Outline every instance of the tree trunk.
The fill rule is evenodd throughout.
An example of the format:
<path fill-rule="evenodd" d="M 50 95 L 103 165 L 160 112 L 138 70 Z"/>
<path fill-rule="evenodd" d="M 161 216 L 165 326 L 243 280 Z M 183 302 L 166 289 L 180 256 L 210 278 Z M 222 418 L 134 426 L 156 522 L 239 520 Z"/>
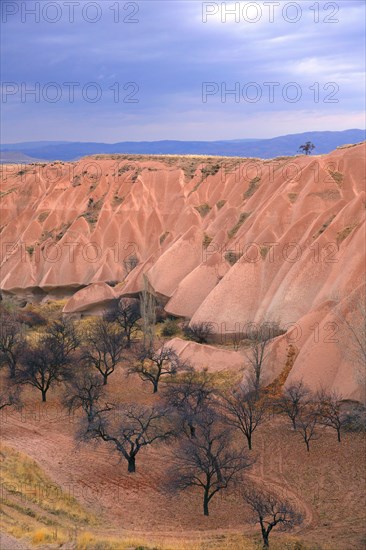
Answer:
<path fill-rule="evenodd" d="M 337 429 L 337 439 L 340 444 L 341 441 L 341 436 L 340 429 Z"/>
<path fill-rule="evenodd" d="M 261 526 L 261 530 L 263 541 L 263 547 L 264 549 L 269 548 L 269 532 L 265 528 L 261 520 L 260 522 Z"/>
<path fill-rule="evenodd" d="M 136 469 L 135 460 L 135 456 L 131 456 L 133 457 L 129 457 L 128 462 L 128 472 L 131 473 L 135 473 Z"/>
<path fill-rule="evenodd" d="M 9 367 L 9 375 L 10 379 L 14 379 L 16 374 L 15 364 L 14 366 L 14 364 L 10 364 Z"/>
<path fill-rule="evenodd" d="M 309 440 L 308 442 L 308 440 L 304 441 L 306 442 L 307 451 L 310 452 Z"/>
<path fill-rule="evenodd" d="M 154 381 L 153 384 L 153 393 L 157 393 L 158 391 L 158 381 Z"/>
<path fill-rule="evenodd" d="M 126 331 L 126 348 L 130 348 L 131 346 L 131 337 L 130 333 Z"/>
<path fill-rule="evenodd" d="M 46 394 L 47 390 L 41 390 L 42 392 L 42 402 L 46 402 Z"/>
<path fill-rule="evenodd" d="M 209 501 L 208 496 L 206 492 L 205 491 L 204 498 L 203 506 L 204 514 L 205 516 L 209 516 L 209 507 L 208 509 Z"/>
<path fill-rule="evenodd" d="M 107 385 L 108 380 L 108 376 L 109 375 L 105 374 L 103 376 L 103 385 Z"/>
<path fill-rule="evenodd" d="M 193 438 L 197 437 L 196 436 L 196 431 L 195 426 L 194 426 L 191 424 L 189 424 L 190 433 L 190 437 Z"/>
<path fill-rule="evenodd" d="M 252 450 L 252 436 L 250 433 L 248 436 L 247 434 L 247 438 L 248 446 L 249 450 Z"/>

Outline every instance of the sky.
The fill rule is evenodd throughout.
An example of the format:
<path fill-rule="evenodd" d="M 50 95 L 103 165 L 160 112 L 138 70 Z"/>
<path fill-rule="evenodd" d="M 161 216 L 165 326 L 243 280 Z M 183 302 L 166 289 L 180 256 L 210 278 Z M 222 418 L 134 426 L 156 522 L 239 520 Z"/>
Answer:
<path fill-rule="evenodd" d="M 365 0 L 311 1 L 204 2 L 196 0 L 93 1 L 1 0 L 1 142 L 6 143 L 46 140 L 118 142 L 172 139 L 183 140 L 217 140 L 272 137 L 292 133 L 365 127 Z"/>

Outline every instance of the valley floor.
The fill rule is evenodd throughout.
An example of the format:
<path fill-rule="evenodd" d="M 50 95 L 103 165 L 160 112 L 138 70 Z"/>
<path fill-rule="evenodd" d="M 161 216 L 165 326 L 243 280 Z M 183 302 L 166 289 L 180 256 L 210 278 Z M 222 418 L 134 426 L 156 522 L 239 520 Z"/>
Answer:
<path fill-rule="evenodd" d="M 141 451 L 137 458 L 137 474 L 127 474 L 126 464 L 108 445 L 76 444 L 74 437 L 77 419 L 68 416 L 60 404 L 60 394 L 50 389 L 48 404 L 41 404 L 38 393 L 28 388 L 25 393 L 26 407 L 20 412 L 2 411 L 2 439 L 5 446 L 25 454 L 35 460 L 45 475 L 60 486 L 65 494 L 74 497 L 91 519 L 85 524 L 79 520 L 81 516 L 78 511 L 73 522 L 71 514 L 65 522 L 59 514 L 59 533 L 64 532 L 62 542 L 65 548 L 108 549 L 107 543 L 98 546 L 92 537 L 99 538 L 125 540 L 127 545 L 113 546 L 109 548 L 137 548 L 136 540 L 144 542 L 146 548 L 202 549 L 207 548 L 247 549 L 258 548 L 258 527 L 248 524 L 246 510 L 240 495 L 240 488 L 220 494 L 213 499 L 209 517 L 205 518 L 202 513 L 201 495 L 192 490 L 175 495 L 167 494 L 163 489 L 164 474 L 171 463 L 172 447 L 158 446 Z M 253 453 L 258 459 L 249 476 L 255 481 L 275 490 L 279 487 L 295 500 L 306 518 L 302 527 L 288 535 L 274 532 L 271 536 L 274 548 L 298 548 L 330 550 L 361 550 L 365 545 L 365 438 L 363 434 L 344 434 L 342 442 L 338 445 L 334 431 L 322 431 L 319 439 L 311 443 L 310 454 L 297 433 L 293 433 L 284 419 L 276 418 L 254 432 Z M 135 378 L 126 379 L 121 368 L 111 378 L 107 391 L 123 400 L 150 403 L 156 398 L 150 393 L 150 388 Z M 18 531 L 17 536 L 28 535 L 27 529 L 47 527 L 49 513 L 38 513 L 32 516 L 40 519 L 27 527 L 23 514 L 24 532 Z M 9 546 L 7 535 L 3 535 L 1 550 L 22 550 L 32 546 L 32 542 Z M 6 516 L 11 510 L 4 506 L 3 529 L 10 527 Z M 22 487 L 22 492 L 33 494 L 35 489 Z M 40 536 L 38 542 L 47 542 L 47 538 Z M 83 541 L 76 545 L 71 542 L 76 539 Z M 303 546 L 294 546 L 295 541 L 301 542 Z M 24 499 L 17 505 L 25 507 Z"/>

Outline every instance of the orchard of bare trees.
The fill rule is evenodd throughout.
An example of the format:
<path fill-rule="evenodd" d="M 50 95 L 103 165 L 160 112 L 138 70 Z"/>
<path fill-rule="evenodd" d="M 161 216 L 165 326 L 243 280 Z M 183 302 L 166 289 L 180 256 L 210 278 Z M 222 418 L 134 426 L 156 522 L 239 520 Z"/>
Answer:
<path fill-rule="evenodd" d="M 278 395 L 273 396 L 267 391 L 264 373 L 269 357 L 270 341 L 279 334 L 279 328 L 271 324 L 261 325 L 247 335 L 246 357 L 249 367 L 241 384 L 219 386 L 208 370 L 195 370 L 189 362 L 183 360 L 169 342 L 157 336 L 154 298 L 146 290 L 140 300 L 124 298 L 113 303 L 111 308 L 104 316 L 81 321 L 59 316 L 42 323 L 25 322 L 21 310 L 1 304 L 0 360 L 1 374 L 0 409 L 22 407 L 25 401 L 23 395 L 27 387 L 45 403 L 50 393 L 61 390 L 64 409 L 77 417 L 76 440 L 86 445 L 92 443 L 106 446 L 126 463 L 128 473 L 133 475 L 139 467 L 139 456 L 154 445 L 163 463 L 168 445 L 171 467 L 167 468 L 164 489 L 168 494 L 195 489 L 196 498 L 201 500 L 202 513 L 209 516 L 210 505 L 218 494 L 238 487 L 252 521 L 259 524 L 264 547 L 268 547 L 272 529 L 290 529 L 302 523 L 302 512 L 283 495 L 275 494 L 248 481 L 248 473 L 257 459 L 257 433 L 264 423 L 276 428 L 276 421 L 281 419 L 287 423 L 289 434 L 295 435 L 307 454 L 326 429 L 342 445 L 344 431 L 363 428 L 364 411 L 361 406 L 350 411 L 340 394 L 321 388 L 315 394 L 300 380 L 290 385 L 285 383 Z M 111 393 L 109 387 L 113 382 L 117 370 L 126 377 L 141 381 L 151 395 L 151 404 L 147 405 L 119 399 L 118 392 Z M 181 331 L 197 342 L 205 342 L 211 333 L 211 328 L 207 323 L 189 329 L 183 322 Z"/>

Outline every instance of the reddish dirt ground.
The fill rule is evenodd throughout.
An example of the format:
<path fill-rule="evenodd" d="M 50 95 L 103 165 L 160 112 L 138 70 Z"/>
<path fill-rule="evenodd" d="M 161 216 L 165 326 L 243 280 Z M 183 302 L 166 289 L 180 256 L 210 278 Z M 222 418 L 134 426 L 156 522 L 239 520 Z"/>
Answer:
<path fill-rule="evenodd" d="M 239 489 L 213 498 L 209 519 L 203 516 L 200 496 L 195 490 L 167 496 L 162 487 L 165 471 L 171 463 L 171 448 L 164 445 L 141 451 L 137 458 L 137 474 L 127 475 L 125 462 L 108 445 L 76 444 L 74 437 L 76 419 L 70 419 L 60 406 L 59 392 L 51 387 L 48 404 L 42 404 L 36 391 L 28 388 L 25 393 L 27 404 L 22 412 L 3 412 L 2 437 L 5 444 L 25 453 L 37 461 L 50 477 L 101 518 L 101 533 L 142 535 L 156 539 L 173 536 L 196 540 L 209 534 L 255 532 L 247 522 L 247 512 L 241 501 Z M 307 453 L 304 443 L 297 434 L 292 432 L 284 419 L 276 419 L 260 428 L 254 435 L 254 453 L 257 461 L 249 476 L 275 490 L 280 487 L 296 500 L 305 517 L 304 525 L 296 531 L 299 539 L 307 543 L 331 550 L 362 550 L 364 537 L 365 442 L 363 434 L 346 434 L 339 445 L 333 431 L 322 432 L 319 439 L 311 443 L 311 452 Z M 156 398 L 150 392 L 150 387 L 135 378 L 126 379 L 120 369 L 111 376 L 108 391 L 123 400 L 153 402 Z"/>

